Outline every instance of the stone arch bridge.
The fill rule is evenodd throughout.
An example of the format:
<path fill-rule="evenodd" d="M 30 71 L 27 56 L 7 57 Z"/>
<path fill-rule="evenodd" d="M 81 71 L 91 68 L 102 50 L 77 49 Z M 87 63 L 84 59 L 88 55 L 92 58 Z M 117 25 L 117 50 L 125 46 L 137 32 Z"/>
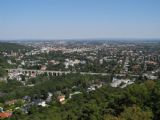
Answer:
<path fill-rule="evenodd" d="M 45 74 L 50 75 L 57 76 L 66 75 L 72 73 L 76 74 L 77 73 L 84 75 L 86 74 L 91 75 L 101 75 L 105 76 L 110 74 L 106 73 L 98 73 L 84 72 L 78 72 L 64 71 L 51 71 L 47 70 L 43 71 L 44 70 L 38 70 L 24 69 L 7 69 L 5 70 L 9 73 L 12 73 L 17 72 L 18 73 L 29 74 L 29 75 L 33 74 L 38 75 L 47 73 Z"/>

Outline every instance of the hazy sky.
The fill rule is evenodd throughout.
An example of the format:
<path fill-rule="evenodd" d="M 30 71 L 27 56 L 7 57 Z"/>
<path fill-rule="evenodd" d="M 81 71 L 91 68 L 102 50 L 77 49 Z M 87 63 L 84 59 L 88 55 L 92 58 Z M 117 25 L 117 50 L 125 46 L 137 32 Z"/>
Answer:
<path fill-rule="evenodd" d="M 0 0 L 0 40 L 9 39 L 68 39 L 79 38 L 77 39 L 86 38 L 160 38 L 160 0 Z"/>

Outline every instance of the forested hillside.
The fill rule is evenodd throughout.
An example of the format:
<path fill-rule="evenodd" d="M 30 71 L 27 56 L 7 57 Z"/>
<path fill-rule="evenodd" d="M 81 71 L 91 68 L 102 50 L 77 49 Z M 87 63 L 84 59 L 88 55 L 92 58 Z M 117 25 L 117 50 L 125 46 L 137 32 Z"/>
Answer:
<path fill-rule="evenodd" d="M 20 50 L 24 50 L 29 49 L 31 48 L 23 45 L 22 45 L 14 43 L 2 42 L 0 42 L 0 52 L 8 52 L 12 51 L 17 52 Z"/>
<path fill-rule="evenodd" d="M 150 120 L 154 119 L 155 120 L 159 120 L 160 110 L 159 111 L 160 105 L 159 103 L 160 99 L 160 82 L 158 81 L 153 81 L 149 80 L 142 83 L 137 83 L 128 87 L 124 89 L 118 88 L 111 88 L 111 87 L 107 85 L 96 91 L 92 92 L 89 93 L 85 92 L 84 93 L 79 95 L 75 95 L 72 99 L 68 100 L 64 105 L 62 105 L 54 101 L 46 108 L 32 106 L 32 107 L 29 112 L 29 115 L 26 115 L 17 110 L 16 112 L 15 110 L 13 117 L 9 119 L 15 120 L 13 119 L 24 120 L 38 120 L 42 119 L 47 120 Z"/>

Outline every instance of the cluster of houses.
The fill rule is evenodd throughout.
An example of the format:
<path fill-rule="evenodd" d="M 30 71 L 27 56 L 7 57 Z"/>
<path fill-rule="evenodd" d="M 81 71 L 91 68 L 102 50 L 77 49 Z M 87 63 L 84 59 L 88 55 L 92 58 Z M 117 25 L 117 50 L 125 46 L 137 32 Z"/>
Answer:
<path fill-rule="evenodd" d="M 15 57 L 18 56 L 18 52 L 10 51 L 12 52 L 2 52 L 3 56 L 11 57 Z"/>
<path fill-rule="evenodd" d="M 147 72 L 146 71 L 158 68 L 159 66 L 159 60 L 160 56 L 155 52 L 151 53 L 146 50 L 137 50 L 140 48 L 134 44 L 116 44 L 111 45 L 107 44 L 95 45 L 90 44 L 83 46 L 81 44 L 70 47 L 71 46 L 67 46 L 66 42 L 62 43 L 53 44 L 49 44 L 50 42 L 48 43 L 35 43 L 31 45 L 34 49 L 30 51 L 28 51 L 22 55 L 17 52 L 17 53 L 12 51 L 8 54 L 6 55 L 10 55 L 18 58 L 15 59 L 20 60 L 16 63 L 19 64 L 18 66 L 26 68 L 34 69 L 40 66 L 44 65 L 49 66 L 50 64 L 54 65 L 61 64 L 60 66 L 61 66 L 60 70 L 65 70 L 69 68 L 69 66 L 73 67 L 78 64 L 84 64 L 85 66 L 86 61 L 85 61 L 87 58 L 89 61 L 93 61 L 93 62 L 89 63 L 94 67 L 94 61 L 98 60 L 101 65 L 102 69 L 104 72 L 109 71 L 106 65 L 104 69 L 103 67 L 104 60 L 106 62 L 110 65 L 109 62 L 114 61 L 116 65 L 112 67 L 120 73 L 124 73 L 137 74 L 138 70 Z M 80 52 L 79 56 L 85 57 L 85 59 L 85 60 L 84 60 L 68 58 L 64 58 L 64 62 L 60 61 L 57 61 L 53 59 L 48 60 L 45 58 L 39 57 L 34 60 L 27 59 L 27 57 L 21 60 L 22 56 L 27 56 L 34 55 L 42 53 L 47 53 L 51 51 L 62 51 L 62 54 L 76 52 Z M 12 60 L 7 60 L 9 64 L 16 64 L 11 61 Z M 101 55 L 98 54 L 99 52 L 97 51 L 101 51 L 105 53 Z M 139 47 L 143 48 L 143 45 Z M 51 69 L 53 68 L 49 67 L 47 68 Z M 129 63 L 132 61 L 132 64 Z M 4 55 L 6 54 L 4 51 Z M 65 68 L 62 67 L 65 66 Z"/>
<path fill-rule="evenodd" d="M 29 96 L 25 96 L 21 99 L 15 99 L 7 101 L 4 104 L 4 106 L 7 106 L 7 108 L 0 107 L 0 119 L 3 119 L 11 117 L 13 112 L 17 110 L 21 110 L 23 113 L 27 114 L 32 106 L 35 105 L 35 106 L 48 107 L 50 102 L 54 99 L 52 99 L 53 94 L 52 93 L 48 93 L 48 97 L 45 100 L 40 98 L 36 98 L 36 100 L 34 97 L 34 99 Z M 59 95 L 56 97 L 56 101 L 62 104 L 64 104 L 66 100 L 65 97 L 65 95 Z M 73 93 L 71 94 L 69 95 L 72 96 L 75 94 Z M 21 103 L 22 104 L 17 104 L 17 103 Z M 68 98 L 71 99 L 71 98 L 72 97 Z M 5 111 L 3 110 L 6 109 Z M 77 93 L 78 95 L 78 92 Z"/>
<path fill-rule="evenodd" d="M 89 48 L 85 47 L 79 48 L 67 48 L 63 46 L 58 46 L 54 47 L 56 46 L 50 46 L 52 45 L 48 46 L 44 45 L 46 46 L 41 45 L 43 46 L 39 46 L 39 49 L 35 48 L 36 49 L 29 51 L 31 52 L 26 52 L 25 54 L 26 56 L 39 54 L 44 53 L 48 53 L 54 51 L 62 51 L 62 53 L 71 53 L 76 52 L 80 53 L 88 51 L 92 51 L 96 49 L 94 48 Z M 33 47 L 37 47 L 35 46 L 33 45 Z"/>
<path fill-rule="evenodd" d="M 21 110 L 23 113 L 28 114 L 31 107 L 34 106 L 48 107 L 52 101 L 54 102 L 58 101 L 57 102 L 61 104 L 64 104 L 68 101 L 66 100 L 72 99 L 72 97 L 79 94 L 83 94 L 82 92 L 78 91 L 73 90 L 75 91 L 73 92 L 72 92 L 66 97 L 67 96 L 60 91 L 57 91 L 53 93 L 49 92 L 47 94 L 44 99 L 44 97 L 35 97 L 25 96 L 21 99 L 15 99 L 7 101 L 4 104 L 4 106 L 9 106 L 6 108 L 0 107 L 1 111 L 0 112 L 0 119 L 2 118 L 6 118 L 11 117 L 13 112 L 17 110 Z M 97 89 L 101 88 L 105 83 L 104 82 L 100 82 L 98 83 L 94 83 L 89 86 L 86 89 L 87 92 L 91 92 L 96 90 Z M 75 89 L 76 86 L 73 86 L 72 89 Z M 5 110 L 5 111 L 2 110 L 6 109 Z"/>

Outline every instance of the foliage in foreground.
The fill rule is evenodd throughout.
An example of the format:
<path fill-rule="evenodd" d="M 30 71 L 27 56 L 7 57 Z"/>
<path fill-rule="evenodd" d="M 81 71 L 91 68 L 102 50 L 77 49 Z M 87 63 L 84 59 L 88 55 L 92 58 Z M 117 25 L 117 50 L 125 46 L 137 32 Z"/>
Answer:
<path fill-rule="evenodd" d="M 26 115 L 20 112 L 15 112 L 13 117 L 10 119 L 15 120 L 48 120 L 153 120 L 158 120 L 160 115 L 160 109 L 159 111 L 160 105 L 159 103 L 160 99 L 160 82 L 158 81 L 145 81 L 147 82 L 132 85 L 124 89 L 116 88 L 112 88 L 107 85 L 100 89 L 94 92 L 88 93 L 87 92 L 83 94 L 74 96 L 72 99 L 68 100 L 66 104 L 62 105 L 59 104 L 53 101 L 48 108 L 35 107 L 35 106 L 30 110 L 29 115 Z"/>

